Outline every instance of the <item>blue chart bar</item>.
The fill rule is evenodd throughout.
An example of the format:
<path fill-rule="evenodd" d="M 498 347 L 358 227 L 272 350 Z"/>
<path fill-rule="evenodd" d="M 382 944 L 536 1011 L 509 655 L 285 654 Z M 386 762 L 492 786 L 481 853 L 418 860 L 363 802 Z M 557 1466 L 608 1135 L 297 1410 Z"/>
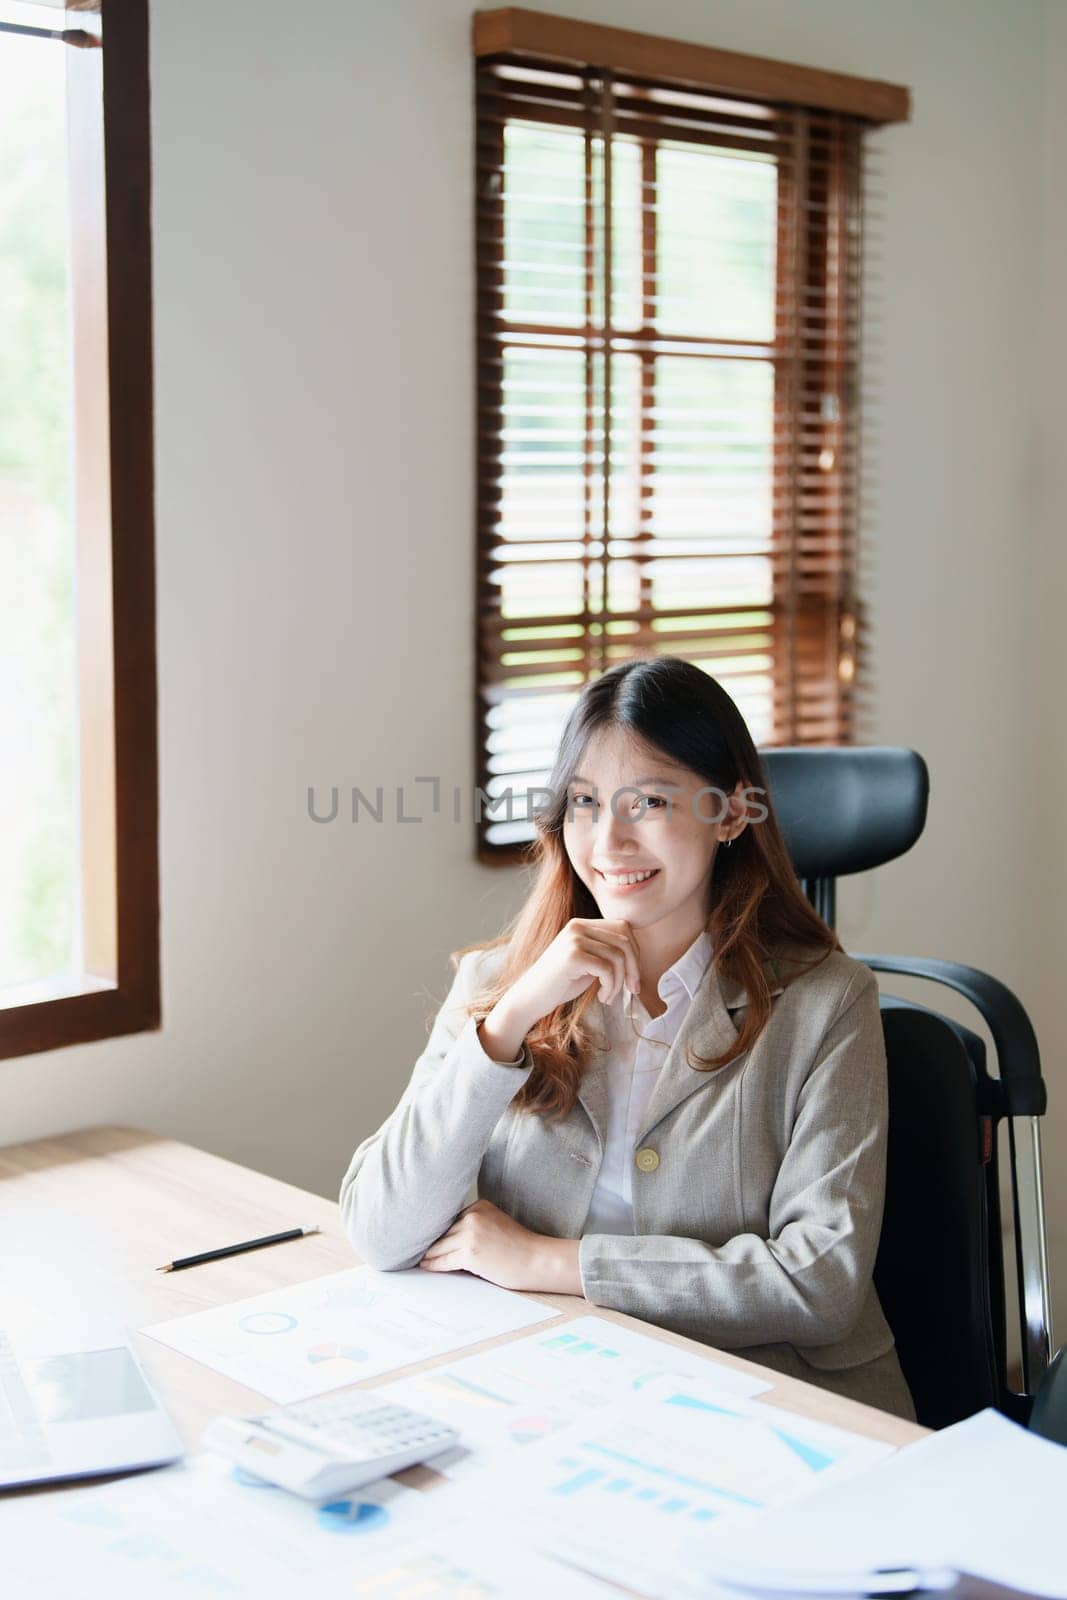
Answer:
<path fill-rule="evenodd" d="M 739 1414 L 722 1406 L 711 1403 L 684 1393 L 676 1393 L 668 1398 L 665 1403 L 719 1414 L 736 1418 Z"/>
<path fill-rule="evenodd" d="M 612 1459 L 622 1465 L 626 1465 L 662 1479 L 671 1480 L 676 1486 L 704 1493 L 710 1493 L 721 1499 L 759 1509 L 762 1502 L 723 1487 L 711 1481 L 706 1481 L 655 1463 L 646 1462 L 625 1452 L 594 1441 L 587 1441 L 586 1448 L 589 1452 Z"/>
<path fill-rule="evenodd" d="M 820 1472 L 833 1464 L 835 1458 L 779 1428 L 772 1430 L 813 1472 Z"/>
<path fill-rule="evenodd" d="M 652 1487 L 641 1487 L 631 1478 L 621 1475 L 611 1476 L 603 1470 L 595 1468 L 584 1468 L 573 1472 L 571 1476 L 557 1485 L 553 1492 L 560 1496 L 573 1496 L 596 1486 L 604 1493 L 619 1496 L 628 1496 L 646 1505 L 657 1502 L 655 1509 L 666 1514 L 682 1515 L 693 1521 L 707 1523 L 714 1521 L 718 1514 L 713 1508 L 695 1506 L 691 1500 L 671 1491 L 664 1492 Z M 578 1467 L 574 1457 L 563 1459 L 561 1466 Z"/>
<path fill-rule="evenodd" d="M 660 1501 L 656 1509 L 674 1515 L 683 1514 L 695 1522 L 713 1522 L 716 1513 L 708 1507 L 694 1506 L 693 1501 L 681 1498 L 680 1494 L 665 1494 L 652 1488 L 639 1488 L 632 1478 L 610 1477 L 596 1467 L 582 1467 L 581 1472 L 576 1472 L 553 1490 L 554 1494 L 579 1494 L 597 1484 L 605 1494 L 630 1494 L 639 1502 Z M 576 1461 L 565 1461 L 565 1466 L 576 1466 Z"/>
<path fill-rule="evenodd" d="M 603 1346 L 594 1340 L 583 1339 L 576 1335 L 567 1333 L 561 1333 L 540 1341 L 541 1346 L 546 1349 L 564 1350 L 571 1354 L 580 1354 L 595 1353 L 598 1357 L 610 1359 L 619 1359 L 619 1352 L 609 1347 Z"/>
<path fill-rule="evenodd" d="M 603 1478 L 604 1473 L 598 1469 L 589 1468 L 583 1471 L 556 1487 L 555 1493 L 561 1495 L 570 1495 L 580 1491 Z"/>

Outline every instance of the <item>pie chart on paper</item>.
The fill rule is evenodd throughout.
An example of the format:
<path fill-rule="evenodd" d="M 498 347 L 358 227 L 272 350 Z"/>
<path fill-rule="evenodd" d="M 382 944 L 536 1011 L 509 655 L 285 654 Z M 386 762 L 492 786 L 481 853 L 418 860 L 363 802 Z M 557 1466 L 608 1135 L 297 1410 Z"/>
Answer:
<path fill-rule="evenodd" d="M 307 1362 L 314 1365 L 332 1361 L 349 1363 L 355 1365 L 365 1362 L 369 1359 L 369 1353 L 366 1349 L 354 1345 L 334 1343 L 317 1344 L 307 1350 Z"/>
<path fill-rule="evenodd" d="M 414 1270 L 385 1274 L 360 1266 L 268 1291 L 244 1300 L 189 1313 L 142 1329 L 149 1336 L 280 1404 L 292 1403 L 480 1343 L 487 1338 L 560 1319 L 557 1312 L 475 1277 L 461 1284 L 449 1281 L 449 1275 Z"/>
<path fill-rule="evenodd" d="M 298 1318 L 279 1309 L 248 1314 L 240 1318 L 238 1325 L 245 1333 L 257 1336 L 269 1336 L 291 1332 L 298 1327 Z"/>
<path fill-rule="evenodd" d="M 371 1533 L 379 1531 L 390 1521 L 390 1514 L 385 1508 L 372 1502 L 346 1499 L 325 1504 L 318 1508 L 317 1517 L 320 1526 L 328 1531 L 345 1534 Z"/>

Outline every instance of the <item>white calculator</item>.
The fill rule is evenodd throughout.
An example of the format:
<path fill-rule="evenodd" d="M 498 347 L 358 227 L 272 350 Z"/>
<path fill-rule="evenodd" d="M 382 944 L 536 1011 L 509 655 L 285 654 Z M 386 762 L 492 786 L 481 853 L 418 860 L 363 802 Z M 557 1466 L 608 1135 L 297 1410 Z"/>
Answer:
<path fill-rule="evenodd" d="M 459 1432 L 427 1415 L 383 1400 L 373 1392 L 352 1391 L 296 1403 L 252 1418 L 220 1417 L 210 1424 L 203 1435 L 203 1446 L 221 1453 L 252 1474 L 307 1498 L 320 1499 L 346 1492 L 440 1454 L 459 1443 Z"/>

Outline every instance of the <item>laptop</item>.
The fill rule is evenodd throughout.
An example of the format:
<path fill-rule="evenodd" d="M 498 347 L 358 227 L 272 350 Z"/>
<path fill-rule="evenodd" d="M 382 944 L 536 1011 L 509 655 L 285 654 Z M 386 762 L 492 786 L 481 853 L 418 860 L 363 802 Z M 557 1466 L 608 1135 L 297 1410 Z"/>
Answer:
<path fill-rule="evenodd" d="M 68 1338 L 61 1343 L 40 1337 L 10 1335 L 0 1328 L 0 1487 L 111 1473 L 171 1463 L 184 1454 L 180 1438 L 153 1391 L 130 1345 L 113 1334 L 102 1341 Z"/>

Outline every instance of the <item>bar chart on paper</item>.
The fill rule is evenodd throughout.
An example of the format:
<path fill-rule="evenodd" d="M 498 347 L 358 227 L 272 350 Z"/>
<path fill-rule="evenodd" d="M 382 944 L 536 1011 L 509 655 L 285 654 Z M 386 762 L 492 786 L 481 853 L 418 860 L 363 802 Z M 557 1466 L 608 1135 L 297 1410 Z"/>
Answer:
<path fill-rule="evenodd" d="M 504 1510 L 517 1507 L 546 1550 L 598 1576 L 660 1594 L 671 1577 L 668 1552 L 802 1494 L 893 1453 L 890 1446 L 741 1399 L 721 1396 L 706 1386 L 690 1383 L 630 1395 L 607 1413 L 587 1414 L 570 1428 L 511 1456 L 505 1485 L 486 1473 L 466 1480 Z"/>
<path fill-rule="evenodd" d="M 531 1445 L 567 1427 L 583 1412 L 605 1412 L 634 1393 L 672 1393 L 696 1386 L 705 1394 L 752 1396 L 770 1387 L 749 1373 L 707 1359 L 602 1318 L 590 1316 L 570 1320 L 563 1327 L 542 1329 L 510 1343 L 392 1383 L 387 1391 L 391 1400 L 425 1411 L 457 1428 L 463 1444 L 434 1462 L 435 1470 L 451 1478 L 466 1476 L 502 1450 Z"/>

